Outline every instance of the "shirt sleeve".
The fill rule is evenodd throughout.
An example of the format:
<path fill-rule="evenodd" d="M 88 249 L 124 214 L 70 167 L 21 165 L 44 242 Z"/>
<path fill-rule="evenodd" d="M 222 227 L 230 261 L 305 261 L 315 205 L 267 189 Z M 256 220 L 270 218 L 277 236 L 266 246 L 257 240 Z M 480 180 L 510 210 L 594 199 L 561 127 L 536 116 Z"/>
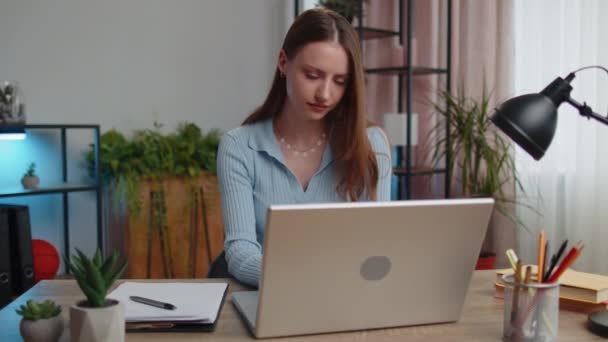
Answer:
<path fill-rule="evenodd" d="M 391 195 L 392 166 L 391 153 L 391 148 L 386 135 L 380 127 L 375 126 L 375 127 L 368 128 L 368 135 L 371 146 L 376 156 L 378 167 L 377 201 L 390 201 Z"/>
<path fill-rule="evenodd" d="M 225 232 L 225 239 L 224 248 L 229 271 L 238 281 L 257 287 L 261 273 L 262 248 L 256 237 L 255 214 L 253 200 L 253 180 L 248 169 L 248 164 L 241 144 L 232 136 L 227 133 L 222 136 L 218 149 L 217 166 L 217 172 L 220 189 Z"/>

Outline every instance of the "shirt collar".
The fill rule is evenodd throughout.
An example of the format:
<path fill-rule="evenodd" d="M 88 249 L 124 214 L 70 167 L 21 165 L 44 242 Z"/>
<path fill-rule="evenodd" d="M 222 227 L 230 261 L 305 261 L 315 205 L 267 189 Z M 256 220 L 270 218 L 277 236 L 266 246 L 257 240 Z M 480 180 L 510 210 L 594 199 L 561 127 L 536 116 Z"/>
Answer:
<path fill-rule="evenodd" d="M 276 137 L 273 129 L 272 118 L 269 118 L 254 124 L 255 126 L 252 133 L 249 138 L 249 147 L 258 152 L 265 152 L 276 159 L 284 163 L 283 157 Z"/>

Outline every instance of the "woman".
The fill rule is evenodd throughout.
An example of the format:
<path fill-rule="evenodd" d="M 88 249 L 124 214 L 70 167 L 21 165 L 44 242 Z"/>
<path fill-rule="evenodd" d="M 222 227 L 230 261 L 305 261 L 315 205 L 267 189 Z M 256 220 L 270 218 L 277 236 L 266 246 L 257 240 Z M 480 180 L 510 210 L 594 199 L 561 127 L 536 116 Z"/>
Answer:
<path fill-rule="evenodd" d="M 364 77 L 357 34 L 351 25 L 340 15 L 325 9 L 312 9 L 301 14 L 288 31 L 279 55 L 277 68 L 270 91 L 264 103 L 245 120 L 243 125 L 224 134 L 221 140 L 218 153 L 218 170 L 225 228 L 225 253 L 229 271 L 235 278 L 249 285 L 258 286 L 261 272 L 262 249 L 267 209 L 272 204 L 310 203 L 373 200 L 390 200 L 390 147 L 382 130 L 367 121 L 364 107 Z"/>

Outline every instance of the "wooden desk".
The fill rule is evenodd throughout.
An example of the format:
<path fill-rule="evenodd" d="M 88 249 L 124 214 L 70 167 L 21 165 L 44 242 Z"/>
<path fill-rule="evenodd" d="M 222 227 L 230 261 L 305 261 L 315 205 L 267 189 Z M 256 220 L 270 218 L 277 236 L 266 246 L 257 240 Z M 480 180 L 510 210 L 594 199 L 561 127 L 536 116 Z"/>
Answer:
<path fill-rule="evenodd" d="M 502 332 L 503 301 L 493 298 L 495 275 L 493 271 L 476 271 L 469 289 L 462 317 L 458 323 L 454 323 L 342 333 L 315 335 L 271 340 L 294 341 L 446 341 L 500 341 Z M 55 280 L 41 282 L 15 301 L 0 311 L 0 341 L 9 342 L 22 340 L 19 334 L 19 317 L 14 310 L 29 299 L 41 300 L 51 298 L 64 307 L 63 314 L 66 319 L 66 326 L 61 341 L 69 341 L 69 326 L 67 320 L 69 316 L 69 306 L 79 298 L 83 298 L 74 280 Z M 127 333 L 126 340 L 151 342 L 156 341 L 238 341 L 253 340 L 232 304 L 229 295 L 220 316 L 215 333 Z M 559 341 L 598 341 L 603 339 L 591 333 L 586 329 L 587 315 L 571 312 L 561 311 L 559 321 Z M 242 286 L 231 282 L 231 291 L 243 290 Z M 208 279 L 199 281 L 215 281 Z"/>

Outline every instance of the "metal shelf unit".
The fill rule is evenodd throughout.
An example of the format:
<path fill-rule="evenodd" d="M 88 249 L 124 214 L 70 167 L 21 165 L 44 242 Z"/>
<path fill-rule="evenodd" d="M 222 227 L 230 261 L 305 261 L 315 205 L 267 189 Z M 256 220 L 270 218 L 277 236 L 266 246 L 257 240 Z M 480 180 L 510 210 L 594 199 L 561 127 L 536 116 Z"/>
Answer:
<path fill-rule="evenodd" d="M 62 194 L 63 208 L 64 255 L 69 257 L 70 251 L 69 200 L 68 194 L 73 192 L 94 191 L 96 196 L 96 220 L 97 246 L 103 252 L 102 210 L 102 186 L 100 168 L 100 125 L 84 125 L 32 124 L 23 126 L 26 132 L 30 130 L 59 130 L 61 138 L 61 148 L 62 182 L 37 188 L 32 190 L 19 188 L 7 189 L 0 189 L 0 198 L 43 195 L 52 194 Z M 67 129 L 89 129 L 94 131 L 94 183 L 86 184 L 71 183 L 68 181 L 67 158 Z M 64 261 L 68 273 L 67 260 Z"/>

